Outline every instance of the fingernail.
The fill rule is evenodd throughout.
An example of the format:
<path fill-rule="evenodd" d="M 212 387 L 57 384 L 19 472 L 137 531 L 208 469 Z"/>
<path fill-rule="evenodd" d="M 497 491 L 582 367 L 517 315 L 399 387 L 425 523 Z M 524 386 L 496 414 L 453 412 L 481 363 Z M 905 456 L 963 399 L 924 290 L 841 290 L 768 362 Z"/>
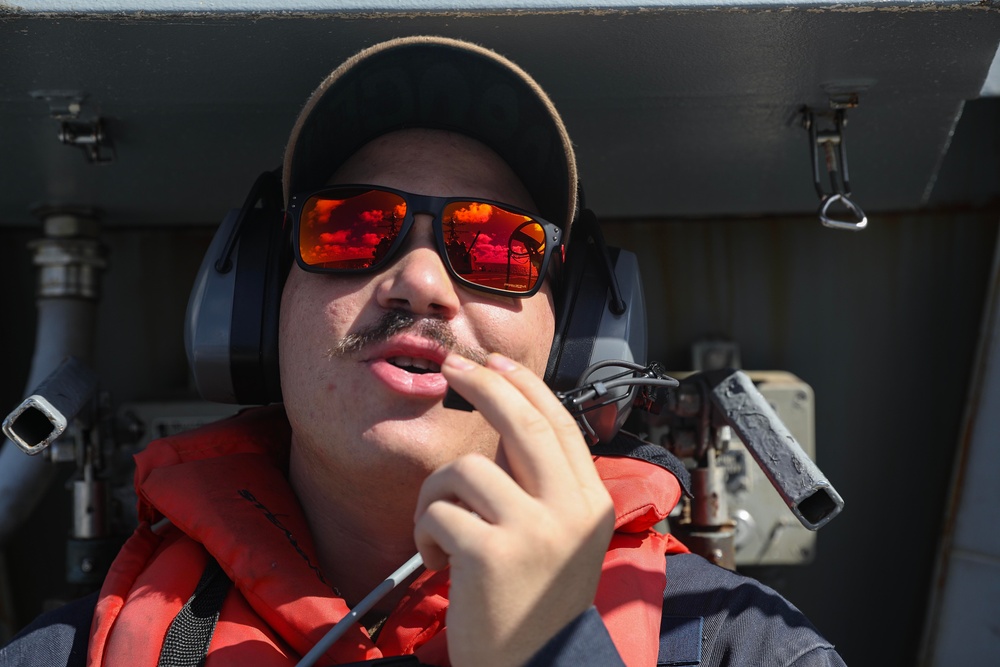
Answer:
<path fill-rule="evenodd" d="M 470 360 L 456 353 L 450 353 L 444 361 L 444 365 L 456 370 L 465 371 L 473 369 L 476 364 Z"/>
<path fill-rule="evenodd" d="M 511 359 L 497 353 L 491 353 L 488 358 L 488 365 L 495 370 L 500 371 L 511 371 L 515 370 L 517 366 Z"/>

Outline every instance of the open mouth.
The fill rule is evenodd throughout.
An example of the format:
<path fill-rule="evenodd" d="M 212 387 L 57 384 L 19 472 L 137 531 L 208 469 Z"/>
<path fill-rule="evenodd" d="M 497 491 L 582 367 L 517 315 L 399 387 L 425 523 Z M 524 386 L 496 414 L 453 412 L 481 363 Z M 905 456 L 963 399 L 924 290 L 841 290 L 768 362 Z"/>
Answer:
<path fill-rule="evenodd" d="M 411 373 L 418 374 L 435 373 L 439 373 L 441 369 L 440 365 L 425 358 L 402 356 L 387 358 L 387 362 L 394 366 Z"/>

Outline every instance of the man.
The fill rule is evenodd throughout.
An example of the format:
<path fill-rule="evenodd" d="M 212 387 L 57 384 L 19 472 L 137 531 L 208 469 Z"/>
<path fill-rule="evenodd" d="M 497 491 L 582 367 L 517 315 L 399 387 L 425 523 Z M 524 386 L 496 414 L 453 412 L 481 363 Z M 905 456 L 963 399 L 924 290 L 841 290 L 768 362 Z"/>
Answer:
<path fill-rule="evenodd" d="M 346 62 L 321 85 L 301 113 L 286 151 L 283 175 L 286 223 L 295 262 L 283 279 L 277 339 L 282 404 L 256 409 L 193 432 L 156 442 L 136 458 L 141 524 L 114 564 L 95 605 L 86 602 L 26 630 L 2 654 L 12 663 L 43 643 L 65 664 L 80 664 L 83 627 L 88 627 L 88 664 L 294 665 L 355 605 L 417 551 L 427 567 L 390 592 L 325 653 L 319 664 L 342 664 L 401 656 L 429 665 L 710 664 L 841 665 L 841 660 L 798 611 L 768 589 L 687 555 L 684 546 L 652 529 L 678 501 L 682 488 L 670 470 L 634 457 L 593 456 L 576 422 L 543 381 L 557 328 L 555 301 L 569 288 L 562 273 L 562 248 L 576 214 L 576 169 L 570 140 L 550 100 L 522 70 L 488 50 L 448 39 L 408 38 L 374 46 Z M 449 387 L 476 408 L 470 412 L 443 406 Z M 52 630 L 76 612 L 70 635 Z"/>

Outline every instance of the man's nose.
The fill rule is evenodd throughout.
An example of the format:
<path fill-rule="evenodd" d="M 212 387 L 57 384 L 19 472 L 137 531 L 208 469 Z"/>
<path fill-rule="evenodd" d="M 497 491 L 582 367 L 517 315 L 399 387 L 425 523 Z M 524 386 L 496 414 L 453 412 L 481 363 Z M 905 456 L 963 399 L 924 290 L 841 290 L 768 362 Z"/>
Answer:
<path fill-rule="evenodd" d="M 431 216 L 418 214 L 398 256 L 391 266 L 377 276 L 377 297 L 379 305 L 388 309 L 403 309 L 419 315 L 432 315 L 449 319 L 458 314 L 460 302 L 456 287 L 436 247 L 431 222 Z"/>

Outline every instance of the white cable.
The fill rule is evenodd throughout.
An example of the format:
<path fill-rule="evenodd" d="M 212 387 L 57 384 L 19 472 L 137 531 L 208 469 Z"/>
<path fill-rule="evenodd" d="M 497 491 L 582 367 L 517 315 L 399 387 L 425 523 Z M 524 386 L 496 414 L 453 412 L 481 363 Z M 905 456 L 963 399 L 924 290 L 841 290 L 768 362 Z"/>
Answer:
<path fill-rule="evenodd" d="M 296 667 L 311 667 L 354 623 L 358 621 L 380 600 L 414 572 L 424 564 L 422 558 L 418 552 L 375 588 L 352 609 L 347 615 L 334 625 L 322 639 L 297 663 Z"/>

